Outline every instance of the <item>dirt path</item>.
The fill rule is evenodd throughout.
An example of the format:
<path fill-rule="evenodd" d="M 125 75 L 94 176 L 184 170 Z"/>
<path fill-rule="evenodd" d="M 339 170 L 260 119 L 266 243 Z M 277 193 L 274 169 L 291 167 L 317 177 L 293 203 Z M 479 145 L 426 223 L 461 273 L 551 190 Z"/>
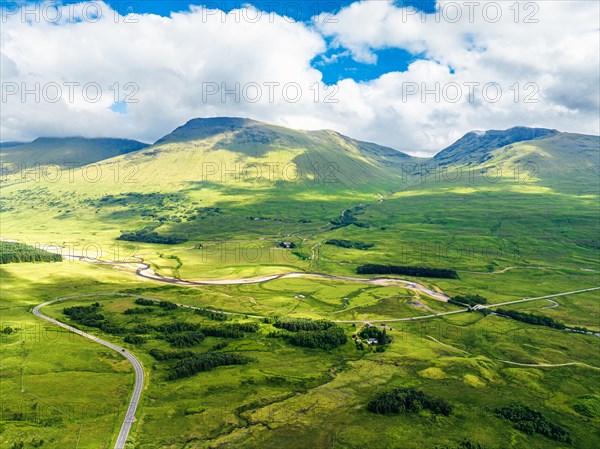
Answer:
<path fill-rule="evenodd" d="M 557 270 L 558 268 L 543 266 L 509 266 L 500 270 L 489 272 L 478 271 L 474 271 L 458 270 L 459 273 L 478 274 L 488 275 L 501 274 L 513 269 L 540 269 Z"/>
<path fill-rule="evenodd" d="M 426 337 L 437 343 L 443 346 L 447 347 L 465 354 L 471 354 L 468 352 L 463 350 L 447 344 L 443 343 L 431 336 L 428 336 Z"/>
<path fill-rule="evenodd" d="M 600 370 L 600 367 L 596 367 L 591 365 L 580 362 L 570 362 L 566 363 L 554 364 L 543 363 L 533 364 L 521 363 L 498 359 L 500 362 L 517 366 L 528 367 L 553 367 L 576 366 L 581 366 L 590 368 Z"/>

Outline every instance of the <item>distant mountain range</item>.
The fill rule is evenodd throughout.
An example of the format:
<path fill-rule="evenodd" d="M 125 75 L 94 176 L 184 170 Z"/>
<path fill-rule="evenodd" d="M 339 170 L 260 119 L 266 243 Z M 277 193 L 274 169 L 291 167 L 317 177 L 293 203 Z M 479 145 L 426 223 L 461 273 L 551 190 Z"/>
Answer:
<path fill-rule="evenodd" d="M 81 166 L 139 150 L 148 146 L 148 145 L 138 141 L 125 139 L 107 138 L 91 138 L 77 137 L 55 138 L 41 137 L 29 143 L 18 142 L 4 142 L 0 144 L 0 162 L 5 163 L 18 163 L 30 167 L 37 164 L 44 165 L 56 164 L 60 165 Z"/>
<path fill-rule="evenodd" d="M 266 180 L 274 182 L 284 181 L 297 175 L 312 179 L 325 176 L 335 171 L 336 182 L 346 185 L 387 184 L 397 178 L 405 168 L 412 165 L 489 167 L 501 163 L 543 165 L 545 172 L 538 174 L 542 177 L 555 178 L 569 172 L 580 171 L 590 174 L 598 174 L 599 137 L 561 132 L 552 129 L 517 127 L 506 130 L 472 131 L 431 158 L 417 158 L 390 148 L 349 138 L 331 130 L 309 131 L 296 130 L 244 118 L 219 117 L 193 119 L 151 145 L 132 140 L 103 138 L 89 139 L 80 137 L 60 138 L 40 138 L 30 143 L 8 142 L 0 144 L 0 160 L 5 163 L 83 165 L 119 157 L 136 164 L 141 172 L 152 173 L 151 181 L 164 180 L 189 182 L 208 181 L 228 184 L 238 167 L 277 166 Z M 292 174 L 288 169 L 292 164 L 299 173 Z"/>
<path fill-rule="evenodd" d="M 468 133 L 457 141 L 434 156 L 434 161 L 441 164 L 469 163 L 470 164 L 482 164 L 492 158 L 491 151 L 493 150 L 513 143 L 538 139 L 559 134 L 557 130 L 541 128 L 514 127 L 506 130 L 472 131 Z"/>

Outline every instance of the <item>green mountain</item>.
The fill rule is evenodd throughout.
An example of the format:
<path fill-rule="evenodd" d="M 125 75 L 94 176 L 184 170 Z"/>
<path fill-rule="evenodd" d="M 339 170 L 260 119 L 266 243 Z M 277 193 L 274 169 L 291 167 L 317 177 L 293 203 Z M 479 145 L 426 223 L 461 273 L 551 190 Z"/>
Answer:
<path fill-rule="evenodd" d="M 121 159 L 136 164 L 140 173 L 155 174 L 147 182 L 160 183 L 167 180 L 171 183 L 211 182 L 219 184 L 244 184 L 248 182 L 270 184 L 289 181 L 340 184 L 347 187 L 371 184 L 382 185 L 397 178 L 397 172 L 392 168 L 400 163 L 417 160 L 406 154 L 371 143 L 358 141 L 329 130 L 313 131 L 294 130 L 244 118 L 195 118 L 160 139 L 152 146 L 125 156 Z"/>
<path fill-rule="evenodd" d="M 65 226 L 71 226 L 84 236 L 91 225 L 104 230 L 106 238 L 114 239 L 124 231 L 140 231 L 151 227 L 161 234 L 196 240 L 216 238 L 301 234 L 339 229 L 333 238 L 352 240 L 345 232 L 357 232 L 362 243 L 371 240 L 362 232 L 401 233 L 412 227 L 421 228 L 453 222 L 457 233 L 474 221 L 478 213 L 483 228 L 472 232 L 496 233 L 487 227 L 486 208 L 492 205 L 506 215 L 513 214 L 519 201 L 522 215 L 542 200 L 557 211 L 578 204 L 587 221 L 598 190 L 599 137 L 524 128 L 469 134 L 431 159 L 416 158 L 389 148 L 356 140 L 330 130 L 312 131 L 295 130 L 243 118 L 211 118 L 192 120 L 160 139 L 153 145 L 96 162 L 96 169 L 89 173 L 77 169 L 73 174 L 39 181 L 7 176 L 2 188 L 3 228 L 19 233 L 27 223 L 45 222 L 43 233 L 60 234 Z M 31 144 L 8 148 L 12 154 L 35 146 L 46 139 L 39 139 Z M 434 231 L 445 241 L 448 225 Z M 577 236 L 577 241 L 589 242 L 591 236 Z"/>
<path fill-rule="evenodd" d="M 56 138 L 41 137 L 29 143 L 7 142 L 0 145 L 0 162 L 11 164 L 23 164 L 29 167 L 39 165 L 81 166 L 142 149 L 148 145 L 134 140 L 110 138 L 88 138 L 78 137 Z"/>
<path fill-rule="evenodd" d="M 493 158 L 492 151 L 513 143 L 538 139 L 558 134 L 558 131 L 549 129 L 541 128 L 514 127 L 506 130 L 472 131 L 468 133 L 460 139 L 434 156 L 433 161 L 438 164 L 442 165 L 463 164 L 482 164 Z"/>
<path fill-rule="evenodd" d="M 501 183 L 508 184 L 530 185 L 535 184 L 539 187 L 551 188 L 557 191 L 582 194 L 596 194 L 599 188 L 600 158 L 600 137 L 596 136 L 560 132 L 548 129 L 517 127 L 502 131 L 471 132 L 434 156 L 412 169 L 413 178 L 434 178 L 442 184 L 447 183 L 455 186 L 466 185 L 473 186 L 481 182 L 488 185 Z"/>

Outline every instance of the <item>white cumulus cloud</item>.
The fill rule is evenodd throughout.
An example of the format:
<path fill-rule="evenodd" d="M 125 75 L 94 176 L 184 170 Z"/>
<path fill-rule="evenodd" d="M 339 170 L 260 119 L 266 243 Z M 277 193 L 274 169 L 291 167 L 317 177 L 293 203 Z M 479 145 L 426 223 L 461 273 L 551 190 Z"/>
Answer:
<path fill-rule="evenodd" d="M 333 15 L 315 17 L 312 23 L 297 22 L 275 14 L 267 14 L 249 6 L 228 13 L 196 7 L 164 17 L 148 14 L 123 17 L 101 1 L 61 7 L 58 12 L 30 6 L 28 16 L 17 10 L 4 10 L 0 33 L 0 75 L 2 79 L 1 140 L 13 140 L 72 135 L 129 137 L 152 142 L 191 118 L 207 116 L 245 116 L 286 126 L 310 129 L 331 128 L 352 136 L 421 155 L 434 153 L 470 130 L 508 127 L 518 125 L 550 127 L 568 131 L 599 134 L 599 3 L 558 1 L 538 2 L 438 2 L 436 14 L 426 14 L 385 1 L 359 1 Z M 417 58 L 405 71 L 391 71 L 364 83 L 345 78 L 326 90 L 321 73 L 310 63 L 327 51 L 328 43 L 361 63 L 377 64 L 377 50 L 402 47 Z"/>

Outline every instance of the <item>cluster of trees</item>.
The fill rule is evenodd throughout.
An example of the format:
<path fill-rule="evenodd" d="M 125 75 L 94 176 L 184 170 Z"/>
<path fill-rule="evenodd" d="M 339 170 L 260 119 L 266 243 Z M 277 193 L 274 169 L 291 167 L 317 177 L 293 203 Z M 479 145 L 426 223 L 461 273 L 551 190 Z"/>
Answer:
<path fill-rule="evenodd" d="M 292 345 L 310 348 L 331 349 L 342 345 L 347 342 L 347 337 L 343 329 L 336 325 L 334 325 L 326 329 L 314 331 L 299 331 L 287 337 Z"/>
<path fill-rule="evenodd" d="M 367 325 L 360 331 L 358 335 L 363 339 L 374 338 L 378 340 L 378 345 L 386 345 L 391 343 L 392 339 L 387 333 L 385 329 L 380 329 L 374 326 Z"/>
<path fill-rule="evenodd" d="M 528 434 L 538 433 L 556 441 L 567 443 L 572 443 L 572 437 L 570 433 L 559 426 L 551 422 L 539 412 L 524 405 L 517 404 L 513 404 L 508 406 L 497 408 L 495 413 L 513 422 L 516 429 Z"/>
<path fill-rule="evenodd" d="M 152 312 L 152 309 L 137 307 L 136 308 L 132 308 L 126 309 L 123 313 L 127 315 L 147 314 Z"/>
<path fill-rule="evenodd" d="M 196 345 L 203 341 L 206 337 L 202 332 L 196 331 L 188 331 L 190 332 L 185 332 L 174 334 L 169 335 L 167 338 L 171 346 L 180 348 L 187 347 L 191 347 Z"/>
<path fill-rule="evenodd" d="M 239 365 L 246 364 L 255 360 L 254 359 L 241 355 L 233 353 L 217 353 L 210 352 L 202 354 L 198 354 L 183 359 L 178 362 L 168 377 L 170 381 L 191 376 L 199 372 L 207 371 L 220 366 Z"/>
<path fill-rule="evenodd" d="M 291 334 L 273 332 L 268 336 L 273 338 L 281 337 L 286 338 L 292 345 L 310 348 L 331 349 L 346 343 L 347 339 L 345 332 L 333 322 L 326 320 L 316 320 L 301 318 L 277 318 L 273 321 L 272 319 L 265 319 L 265 322 L 273 323 L 275 327 L 291 332 Z"/>
<path fill-rule="evenodd" d="M 177 309 L 178 305 L 174 303 L 169 301 L 160 301 L 157 303 L 159 307 L 164 309 L 167 310 L 172 310 Z"/>
<path fill-rule="evenodd" d="M 203 316 L 211 320 L 218 321 L 226 321 L 228 320 L 228 316 L 226 314 L 219 312 L 202 309 L 196 309 L 195 313 Z"/>
<path fill-rule="evenodd" d="M 231 338 L 242 338 L 245 332 L 254 333 L 258 331 L 260 327 L 258 323 L 250 322 L 245 322 L 243 323 L 234 323 L 217 326 L 203 326 L 200 328 L 202 332 L 209 336 Z"/>
<path fill-rule="evenodd" d="M 129 335 L 125 336 L 124 341 L 127 343 L 138 345 L 144 344 L 147 340 L 145 338 L 138 335 Z"/>
<path fill-rule="evenodd" d="M 362 250 L 367 250 L 375 245 L 362 242 L 353 242 L 348 240 L 336 239 L 331 239 L 324 242 L 327 244 L 344 248 L 348 248 Z"/>
<path fill-rule="evenodd" d="M 125 334 L 128 330 L 126 328 L 117 324 L 109 322 L 110 321 L 104 320 L 106 321 L 102 321 L 98 327 L 103 331 L 110 334 L 119 335 Z"/>
<path fill-rule="evenodd" d="M 75 306 L 63 309 L 63 313 L 76 322 L 86 326 L 100 329 L 104 332 L 117 335 L 124 334 L 127 330 L 121 326 L 106 320 L 103 314 L 99 313 L 101 305 L 97 302 L 89 306 Z"/>
<path fill-rule="evenodd" d="M 313 331 L 324 330 L 334 326 L 334 323 L 330 321 L 321 319 L 320 320 L 316 320 L 301 318 L 277 318 L 274 324 L 275 327 L 287 330 L 292 332 L 305 331 Z"/>
<path fill-rule="evenodd" d="M 149 324 L 148 324 L 142 323 L 144 324 L 139 324 L 132 327 L 130 330 L 133 334 L 148 334 L 154 331 L 155 327 Z"/>
<path fill-rule="evenodd" d="M 15 242 L 6 242 L 0 241 L 0 264 L 30 262 L 58 262 L 62 261 L 62 256 L 59 254 L 54 254 L 32 246 Z"/>
<path fill-rule="evenodd" d="M 100 328 L 105 318 L 99 311 L 101 307 L 99 303 L 96 302 L 89 306 L 77 306 L 65 308 L 63 309 L 63 313 L 68 316 L 73 320 L 79 323 L 87 326 Z"/>
<path fill-rule="evenodd" d="M 135 300 L 135 304 L 148 307 L 157 306 L 164 309 L 169 310 L 173 310 L 178 308 L 177 304 L 166 300 L 154 301 L 149 299 L 139 298 Z M 141 313 L 143 312 L 138 312 Z"/>
<path fill-rule="evenodd" d="M 486 298 L 477 294 L 469 294 L 465 295 L 459 295 L 449 299 L 448 302 L 453 304 L 460 305 L 474 306 L 480 304 L 486 304 L 487 300 Z"/>
<path fill-rule="evenodd" d="M 383 414 L 417 413 L 424 409 L 426 409 L 436 414 L 440 414 L 447 416 L 451 414 L 453 408 L 451 404 L 444 399 L 431 397 L 422 392 L 412 388 L 396 388 L 389 391 L 377 394 L 368 404 L 368 410 L 374 413 Z"/>
<path fill-rule="evenodd" d="M 153 348 L 148 352 L 152 357 L 159 361 L 164 361 L 178 359 L 183 359 L 195 356 L 195 353 L 191 351 L 180 351 L 174 350 L 170 351 Z"/>
<path fill-rule="evenodd" d="M 422 267 L 414 267 L 390 265 L 366 264 L 358 267 L 357 270 L 357 274 L 390 274 L 439 278 L 458 279 L 458 275 L 456 271 L 452 269 L 446 269 Z"/>
<path fill-rule="evenodd" d="M 170 323 L 157 325 L 152 328 L 158 332 L 168 335 L 182 332 L 193 331 L 197 331 L 200 329 L 200 325 L 196 323 L 192 323 L 181 321 L 177 321 Z"/>
<path fill-rule="evenodd" d="M 187 238 L 174 236 L 163 236 L 154 231 L 155 227 L 151 226 L 138 230 L 120 231 L 123 233 L 116 240 L 160 244 L 179 244 L 187 241 Z"/>
<path fill-rule="evenodd" d="M 260 327 L 258 323 L 253 322 L 231 323 L 220 325 L 205 326 L 197 323 L 181 322 L 172 323 L 155 326 L 153 328 L 154 330 L 167 336 L 167 341 L 169 335 L 188 332 L 198 332 L 207 336 L 231 338 L 238 338 L 243 336 L 245 332 L 254 333 L 258 331 Z"/>
<path fill-rule="evenodd" d="M 537 325 L 545 326 L 557 329 L 564 330 L 566 326 L 552 318 L 542 315 L 538 315 L 525 313 L 513 310 L 503 309 L 497 309 L 496 314 L 530 324 Z"/>

